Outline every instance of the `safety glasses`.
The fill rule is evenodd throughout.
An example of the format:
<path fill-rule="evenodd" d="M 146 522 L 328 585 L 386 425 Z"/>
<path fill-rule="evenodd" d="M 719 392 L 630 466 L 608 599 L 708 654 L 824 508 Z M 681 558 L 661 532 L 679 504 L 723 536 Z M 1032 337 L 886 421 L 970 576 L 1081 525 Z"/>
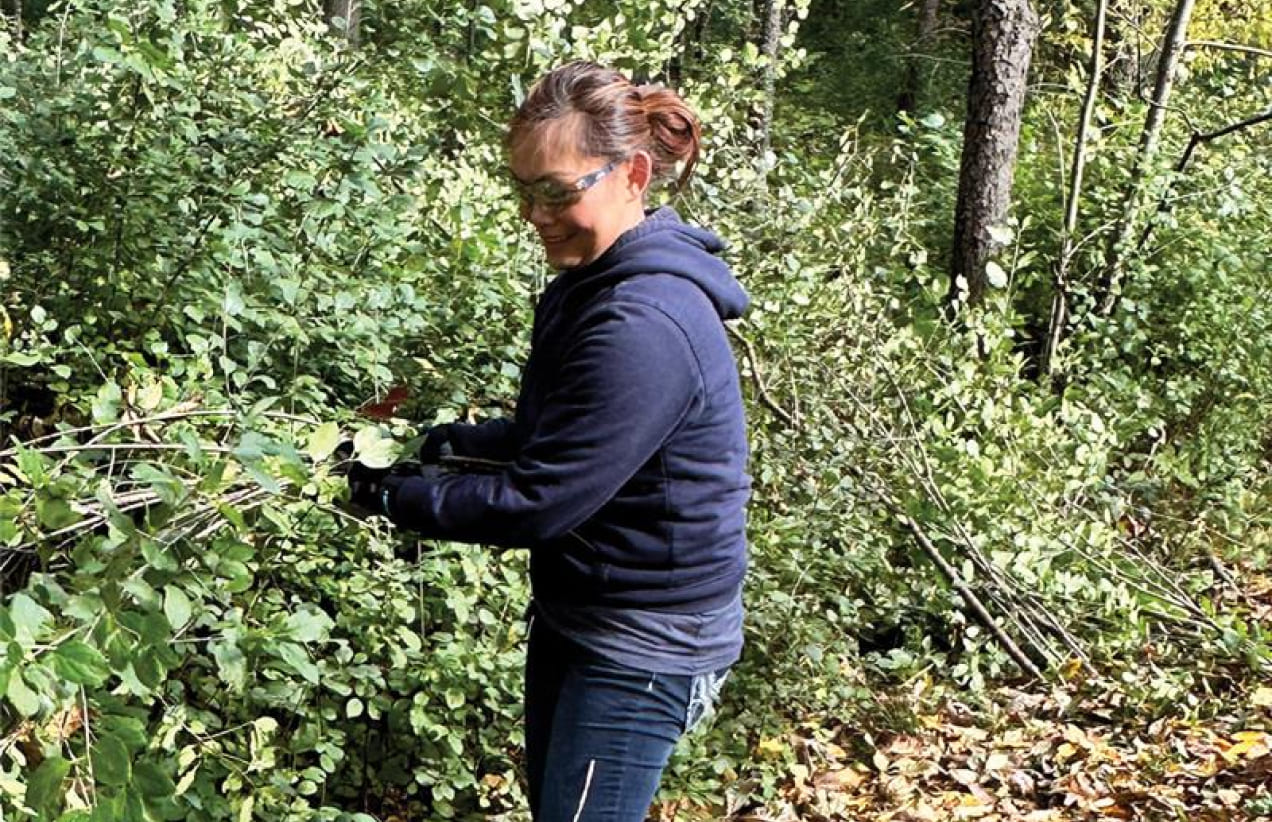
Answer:
<path fill-rule="evenodd" d="M 597 170 L 587 174 L 570 183 L 563 183 L 548 177 L 528 183 L 521 181 L 508 171 L 507 176 L 522 205 L 526 207 L 532 207 L 537 204 L 550 209 L 563 209 L 576 203 L 586 191 L 601 181 L 604 177 L 621 164 L 624 160 L 614 160 Z"/>

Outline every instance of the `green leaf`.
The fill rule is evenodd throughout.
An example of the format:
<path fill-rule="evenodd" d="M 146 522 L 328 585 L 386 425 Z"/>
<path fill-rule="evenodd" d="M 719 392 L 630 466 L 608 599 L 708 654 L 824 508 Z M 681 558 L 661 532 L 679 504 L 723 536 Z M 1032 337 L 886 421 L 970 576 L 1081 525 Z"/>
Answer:
<path fill-rule="evenodd" d="M 456 688 L 451 688 L 446 691 L 444 697 L 446 705 L 452 709 L 457 709 L 463 706 L 465 702 L 465 697 L 463 692 Z"/>
<path fill-rule="evenodd" d="M 330 456 L 339 443 L 340 431 L 338 425 L 334 422 L 326 422 L 321 425 L 310 435 L 306 450 L 313 462 L 318 463 Z"/>
<path fill-rule="evenodd" d="M 9 607 L 9 614 L 14 624 L 17 641 L 24 645 L 29 645 L 41 634 L 44 628 L 53 618 L 51 613 L 25 593 L 19 592 L 11 599 Z"/>
<path fill-rule="evenodd" d="M 181 480 L 162 468 L 150 463 L 141 463 L 132 470 L 132 477 L 140 482 L 146 483 L 162 502 L 170 506 L 177 506 L 186 496 L 186 490 Z"/>
<path fill-rule="evenodd" d="M 55 531 L 68 527 L 81 519 L 80 515 L 72 509 L 69 503 L 65 500 L 52 498 L 45 498 L 37 500 L 37 518 L 42 526 L 51 531 Z"/>
<path fill-rule="evenodd" d="M 116 382 L 110 381 L 100 387 L 92 404 L 92 416 L 95 423 L 102 424 L 115 422 L 119 415 L 119 406 L 122 400 L 122 391 Z"/>
<path fill-rule="evenodd" d="M 310 660 L 308 655 L 302 646 L 289 642 L 281 642 L 274 649 L 279 658 L 283 661 L 304 679 L 312 684 L 317 684 L 320 679 L 320 672 L 316 665 Z"/>
<path fill-rule="evenodd" d="M 288 633 L 295 640 L 302 643 L 319 642 L 327 639 L 330 629 L 334 624 L 330 617 L 319 608 L 312 606 L 303 606 L 287 618 Z"/>
<path fill-rule="evenodd" d="M 1014 232 L 1009 226 L 990 226 L 987 230 L 992 241 L 1000 245 L 1006 245 L 1011 243 L 1014 238 Z"/>
<path fill-rule="evenodd" d="M 1008 282 L 1008 274 L 998 263 L 991 261 L 986 264 L 985 271 L 987 280 L 990 285 L 995 288 L 1003 288 L 1007 286 Z"/>
<path fill-rule="evenodd" d="M 90 757 L 95 779 L 104 785 L 122 786 L 128 783 L 131 775 L 131 761 L 125 745 L 114 735 L 104 735 L 97 739 L 91 750 Z"/>
<path fill-rule="evenodd" d="M 97 687 L 104 683 L 111 673 L 106 659 L 97 649 L 79 641 L 72 640 L 59 645 L 52 654 L 53 666 L 58 675 L 75 684 Z"/>
<path fill-rule="evenodd" d="M 171 778 L 152 762 L 142 761 L 135 764 L 133 775 L 133 783 L 143 796 L 152 799 L 160 799 L 172 796 L 175 792 L 175 786 Z"/>
<path fill-rule="evenodd" d="M 277 494 L 281 492 L 281 487 L 276 478 L 266 471 L 262 462 L 258 460 L 242 461 L 243 467 L 247 472 L 257 483 L 261 488 L 272 494 Z"/>
<path fill-rule="evenodd" d="M 164 588 L 163 611 L 165 616 L 174 631 L 178 630 L 190 621 L 192 614 L 192 606 L 188 597 L 182 589 L 175 585 L 169 585 Z"/>
<path fill-rule="evenodd" d="M 37 818 L 44 819 L 53 818 L 62 805 L 65 794 L 62 788 L 63 782 L 70 772 L 71 763 L 60 756 L 55 755 L 45 759 L 31 775 L 28 781 L 23 803 L 36 812 Z"/>
<path fill-rule="evenodd" d="M 19 714 L 25 717 L 33 716 L 40 710 L 40 698 L 25 682 L 21 669 L 11 672 L 6 693 L 7 697 Z"/>
<path fill-rule="evenodd" d="M 97 720 L 96 731 L 101 734 L 109 734 L 114 736 L 124 743 L 125 747 L 131 751 L 139 751 L 148 746 L 149 740 L 144 723 L 136 717 L 117 714 L 105 714 Z"/>
<path fill-rule="evenodd" d="M 358 461 L 370 468 L 386 468 L 392 466 L 396 460 L 401 450 L 400 444 L 391 439 L 386 438 L 372 441 L 364 448 L 359 450 L 357 454 Z"/>
<path fill-rule="evenodd" d="M 235 641 L 212 643 L 211 651 L 218 667 L 218 673 L 221 679 L 234 690 L 241 690 L 245 684 L 246 674 L 246 659 Z"/>
<path fill-rule="evenodd" d="M 44 358 L 39 355 L 25 352 L 14 352 L 7 354 L 4 358 L 5 362 L 21 367 L 30 367 L 38 364 L 44 361 Z"/>
<path fill-rule="evenodd" d="M 353 696 L 346 704 L 346 717 L 350 719 L 354 719 L 362 715 L 364 711 L 364 705 L 361 699 Z"/>

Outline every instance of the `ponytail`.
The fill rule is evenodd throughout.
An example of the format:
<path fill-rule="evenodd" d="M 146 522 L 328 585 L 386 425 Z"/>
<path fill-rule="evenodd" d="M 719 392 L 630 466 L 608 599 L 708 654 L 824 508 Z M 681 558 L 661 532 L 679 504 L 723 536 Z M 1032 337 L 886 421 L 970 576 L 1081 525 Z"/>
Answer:
<path fill-rule="evenodd" d="M 683 189 L 692 175 L 697 162 L 700 149 L 701 131 L 698 119 L 678 94 L 662 86 L 646 85 L 638 88 L 637 93 L 643 103 L 651 138 L 651 154 L 654 158 L 654 175 L 656 179 L 669 178 L 680 163 L 684 164 L 676 182 L 677 191 Z"/>

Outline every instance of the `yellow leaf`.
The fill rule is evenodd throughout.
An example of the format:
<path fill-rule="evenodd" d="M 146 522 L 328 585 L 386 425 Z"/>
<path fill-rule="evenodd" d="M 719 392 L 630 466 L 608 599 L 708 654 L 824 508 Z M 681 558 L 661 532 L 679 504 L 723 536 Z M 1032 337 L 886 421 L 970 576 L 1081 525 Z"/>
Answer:
<path fill-rule="evenodd" d="M 1242 756 L 1253 759 L 1267 754 L 1269 746 L 1272 742 L 1268 735 L 1260 732 L 1251 732 L 1247 731 L 1234 734 L 1235 743 L 1223 753 L 1229 761 L 1233 761 Z"/>
<path fill-rule="evenodd" d="M 778 758 L 785 752 L 786 747 L 780 738 L 767 738 L 761 740 L 756 747 L 757 753 L 768 758 Z"/>
<path fill-rule="evenodd" d="M 1252 695 L 1251 701 L 1254 706 L 1259 707 L 1272 708 L 1272 687 L 1260 687 L 1255 690 Z"/>

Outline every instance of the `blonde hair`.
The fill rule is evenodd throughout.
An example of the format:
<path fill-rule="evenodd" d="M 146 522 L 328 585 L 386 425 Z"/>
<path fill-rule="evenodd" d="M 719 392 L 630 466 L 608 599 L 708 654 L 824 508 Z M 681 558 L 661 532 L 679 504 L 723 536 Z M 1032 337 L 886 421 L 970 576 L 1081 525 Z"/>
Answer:
<path fill-rule="evenodd" d="M 558 67 L 537 81 L 510 121 L 507 142 L 509 148 L 539 126 L 569 118 L 577 120 L 578 149 L 585 155 L 621 160 L 640 150 L 648 152 L 653 161 L 654 180 L 676 179 L 676 189 L 684 188 L 692 174 L 700 152 L 701 129 L 697 116 L 676 92 L 660 85 L 636 85 L 619 72 L 587 61 L 576 61 Z M 684 166 L 677 177 L 676 170 L 682 162 Z"/>

